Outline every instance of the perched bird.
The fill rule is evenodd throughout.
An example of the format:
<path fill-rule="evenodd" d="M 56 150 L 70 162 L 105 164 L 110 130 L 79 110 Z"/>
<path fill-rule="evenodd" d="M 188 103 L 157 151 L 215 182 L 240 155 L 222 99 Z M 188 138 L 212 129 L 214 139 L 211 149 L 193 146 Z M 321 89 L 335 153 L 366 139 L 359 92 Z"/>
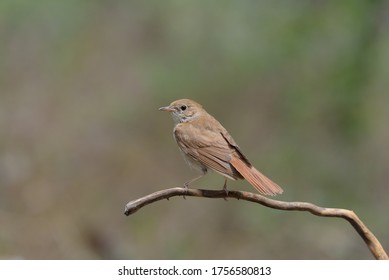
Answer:
<path fill-rule="evenodd" d="M 227 192 L 227 178 L 234 180 L 239 179 L 245 179 L 262 194 L 267 195 L 274 195 L 283 193 L 283 189 L 273 182 L 260 172 L 253 166 L 227 131 L 215 118 L 205 111 L 201 105 L 194 101 L 189 99 L 181 99 L 173 102 L 168 106 L 160 108 L 159 110 L 170 112 L 173 118 L 174 124 L 173 135 L 187 163 L 191 166 L 201 171 L 201 175 L 185 183 L 184 186 L 187 188 L 189 184 L 205 175 L 209 169 L 216 171 L 225 177 L 223 189 Z"/>

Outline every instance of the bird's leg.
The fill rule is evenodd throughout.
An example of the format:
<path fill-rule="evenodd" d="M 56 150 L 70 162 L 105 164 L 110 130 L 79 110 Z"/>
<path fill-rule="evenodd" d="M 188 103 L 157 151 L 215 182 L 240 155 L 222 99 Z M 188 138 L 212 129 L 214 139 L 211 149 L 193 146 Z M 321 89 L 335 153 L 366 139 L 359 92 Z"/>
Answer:
<path fill-rule="evenodd" d="M 224 185 L 223 184 L 223 189 L 225 193 L 226 197 L 223 199 L 228 200 L 226 198 L 228 195 L 227 182 L 227 178 L 225 178 Z"/>
<path fill-rule="evenodd" d="M 202 174 L 184 183 L 184 188 L 186 189 L 186 193 L 187 193 L 189 185 L 190 184 L 197 180 L 201 178 L 205 175 L 207 174 L 207 170 L 206 168 L 202 168 L 202 170 L 201 168 Z M 185 200 L 185 195 L 183 196 L 184 198 Z"/>
<path fill-rule="evenodd" d="M 189 185 L 190 184 L 204 176 L 206 174 L 202 174 L 184 183 L 184 186 L 186 190 L 188 189 Z"/>

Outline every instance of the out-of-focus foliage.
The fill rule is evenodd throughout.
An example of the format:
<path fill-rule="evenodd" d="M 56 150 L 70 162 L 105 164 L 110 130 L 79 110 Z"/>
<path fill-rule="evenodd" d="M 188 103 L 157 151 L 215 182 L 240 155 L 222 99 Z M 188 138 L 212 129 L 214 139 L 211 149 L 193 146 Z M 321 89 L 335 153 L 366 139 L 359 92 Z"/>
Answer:
<path fill-rule="evenodd" d="M 178 186 L 196 174 L 185 165 L 172 138 L 172 124 L 169 116 L 156 109 L 178 98 L 193 98 L 222 122 L 258 169 L 280 184 L 285 190 L 282 200 L 308 201 L 323 206 L 353 209 L 389 250 L 389 200 L 387 183 L 389 179 L 389 93 L 389 1 L 83 1 L 5 0 L 0 3 L 0 258 L 55 259 L 148 259 L 372 259 L 371 254 L 361 239 L 346 221 L 316 217 L 303 213 L 277 211 L 235 200 L 173 199 L 156 203 L 127 218 L 123 214 L 124 205 L 130 200 L 164 188 Z M 212 173 L 195 184 L 201 188 L 221 188 L 224 179 Z M 228 184 L 231 189 L 254 190 L 244 180 Z"/>

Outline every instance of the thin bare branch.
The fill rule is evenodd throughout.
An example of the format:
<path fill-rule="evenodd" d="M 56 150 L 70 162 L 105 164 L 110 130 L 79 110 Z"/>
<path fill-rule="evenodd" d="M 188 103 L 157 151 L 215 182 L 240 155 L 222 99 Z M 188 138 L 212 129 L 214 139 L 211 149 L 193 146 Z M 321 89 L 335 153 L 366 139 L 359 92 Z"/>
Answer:
<path fill-rule="evenodd" d="M 317 216 L 326 217 L 336 217 L 345 219 L 349 222 L 362 238 L 375 258 L 381 260 L 388 260 L 389 258 L 379 241 L 369 229 L 365 225 L 353 211 L 345 209 L 333 208 L 326 208 L 317 206 L 311 203 L 303 202 L 290 202 L 280 201 L 268 198 L 261 195 L 248 192 L 238 191 L 228 191 L 228 193 L 222 190 L 188 189 L 177 187 L 158 191 L 135 200 L 129 202 L 125 208 L 125 215 L 130 215 L 147 205 L 163 199 L 168 199 L 175 196 L 188 196 L 210 198 L 235 198 L 239 200 L 244 200 L 256 203 L 275 209 L 289 211 L 307 211 Z"/>

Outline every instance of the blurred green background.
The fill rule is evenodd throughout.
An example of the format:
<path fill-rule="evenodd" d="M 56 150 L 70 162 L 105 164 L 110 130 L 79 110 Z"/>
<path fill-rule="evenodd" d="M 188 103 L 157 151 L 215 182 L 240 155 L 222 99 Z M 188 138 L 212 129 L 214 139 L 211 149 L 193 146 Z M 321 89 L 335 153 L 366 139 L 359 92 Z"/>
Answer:
<path fill-rule="evenodd" d="M 180 98 L 190 98 L 199 102 L 225 126 L 257 168 L 283 187 L 285 191 L 279 199 L 289 201 L 307 201 L 323 206 L 353 209 L 380 240 L 385 248 L 389 250 L 389 200 L 387 186 L 389 175 L 389 93 L 389 1 L 383 1 L 95 1 L 4 0 L 0 5 L 0 259 L 326 259 L 373 259 L 364 242 L 345 220 L 316 217 L 307 213 L 278 211 L 242 201 L 189 198 L 174 198 L 153 204 L 128 217 L 122 214 L 128 201 L 161 189 L 177 186 L 198 174 L 186 166 L 172 137 L 171 116 L 156 109 Z M 224 178 L 212 173 L 195 183 L 196 187 L 220 189 Z M 229 182 L 229 189 L 254 190 L 246 181 Z"/>

